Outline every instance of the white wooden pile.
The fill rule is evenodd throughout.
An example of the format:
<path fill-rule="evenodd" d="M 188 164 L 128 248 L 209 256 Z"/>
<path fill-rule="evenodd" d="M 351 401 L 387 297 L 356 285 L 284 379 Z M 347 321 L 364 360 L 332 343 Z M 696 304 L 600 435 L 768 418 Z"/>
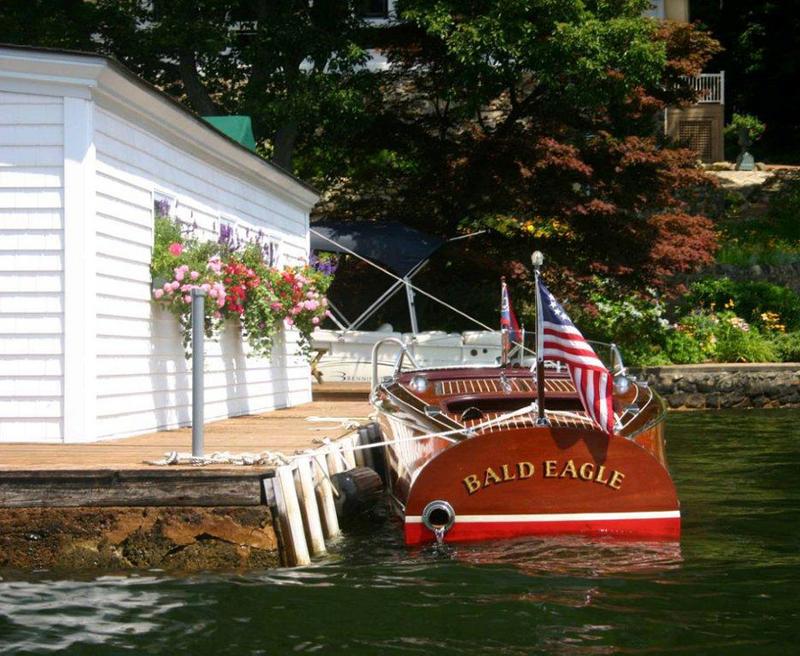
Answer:
<path fill-rule="evenodd" d="M 334 498 L 337 493 L 330 482 L 330 476 L 364 465 L 362 451 L 356 448 L 359 442 L 358 432 L 354 432 L 334 442 L 326 441 L 323 446 L 313 451 L 292 457 L 291 463 L 277 466 L 274 478 L 263 480 L 267 504 L 276 506 L 286 552 L 287 565 L 300 566 L 310 564 L 312 557 L 318 557 L 327 553 L 326 542 L 337 538 L 340 533 Z"/>

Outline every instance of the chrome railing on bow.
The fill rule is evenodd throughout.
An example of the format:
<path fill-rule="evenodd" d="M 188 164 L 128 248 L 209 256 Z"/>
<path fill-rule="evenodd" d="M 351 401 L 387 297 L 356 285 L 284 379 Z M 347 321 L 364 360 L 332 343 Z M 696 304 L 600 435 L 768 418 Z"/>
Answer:
<path fill-rule="evenodd" d="M 409 349 L 409 345 L 400 339 L 395 337 L 387 337 L 376 342 L 372 350 L 372 366 L 371 387 L 374 391 L 379 382 L 378 372 L 379 362 L 379 353 L 381 348 L 386 345 L 392 343 L 400 348 L 393 367 L 393 376 L 399 374 L 402 369 L 404 359 L 407 358 L 411 367 L 415 369 L 419 368 L 412 354 Z"/>

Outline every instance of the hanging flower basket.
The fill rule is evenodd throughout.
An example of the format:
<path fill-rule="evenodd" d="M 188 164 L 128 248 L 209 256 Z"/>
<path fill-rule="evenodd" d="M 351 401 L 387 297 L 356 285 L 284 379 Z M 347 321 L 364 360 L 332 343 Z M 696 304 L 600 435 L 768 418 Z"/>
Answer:
<path fill-rule="evenodd" d="M 335 263 L 332 258 L 316 259 L 317 265 L 304 265 L 279 269 L 268 265 L 272 247 L 264 244 L 261 237 L 245 242 L 231 239 L 230 227 L 227 234 L 221 234 L 217 243 L 200 241 L 191 233 L 184 232 L 179 224 L 168 217 L 157 214 L 155 222 L 155 242 L 151 264 L 153 284 L 153 301 L 173 313 L 178 319 L 187 355 L 191 344 L 191 323 L 192 289 L 199 288 L 206 292 L 205 313 L 205 333 L 210 338 L 217 338 L 227 319 L 238 319 L 242 333 L 255 355 L 269 358 L 275 337 L 283 324 L 297 330 L 300 335 L 299 343 L 302 353 L 309 357 L 311 349 L 311 332 L 329 314 L 325 294 L 332 280 Z"/>

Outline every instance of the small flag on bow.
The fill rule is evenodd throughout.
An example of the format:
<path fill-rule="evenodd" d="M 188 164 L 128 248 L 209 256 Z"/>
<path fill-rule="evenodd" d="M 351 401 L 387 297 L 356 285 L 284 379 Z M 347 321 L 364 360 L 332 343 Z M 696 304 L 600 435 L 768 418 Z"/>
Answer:
<path fill-rule="evenodd" d="M 521 341 L 521 334 L 520 327 L 512 307 L 505 279 L 501 281 L 501 310 L 500 321 L 501 329 L 505 329 L 508 331 L 509 339 L 512 343 Z"/>
<path fill-rule="evenodd" d="M 613 434 L 615 422 L 612 397 L 613 377 L 580 332 L 574 325 L 560 304 L 539 278 L 537 289 L 537 307 L 540 315 L 539 326 L 539 345 L 544 359 L 566 363 L 574 385 L 587 414 L 604 433 Z"/>

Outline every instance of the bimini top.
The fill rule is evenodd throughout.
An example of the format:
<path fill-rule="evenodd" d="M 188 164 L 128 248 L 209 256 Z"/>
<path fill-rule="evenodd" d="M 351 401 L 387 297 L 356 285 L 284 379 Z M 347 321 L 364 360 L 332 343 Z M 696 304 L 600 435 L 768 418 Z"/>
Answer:
<path fill-rule="evenodd" d="M 405 276 L 418 264 L 427 259 L 445 243 L 444 239 L 424 233 L 395 221 L 375 222 L 347 222 L 322 220 L 311 225 L 311 250 L 329 251 L 341 253 L 350 250 L 366 258 L 383 264 L 400 276 Z"/>

